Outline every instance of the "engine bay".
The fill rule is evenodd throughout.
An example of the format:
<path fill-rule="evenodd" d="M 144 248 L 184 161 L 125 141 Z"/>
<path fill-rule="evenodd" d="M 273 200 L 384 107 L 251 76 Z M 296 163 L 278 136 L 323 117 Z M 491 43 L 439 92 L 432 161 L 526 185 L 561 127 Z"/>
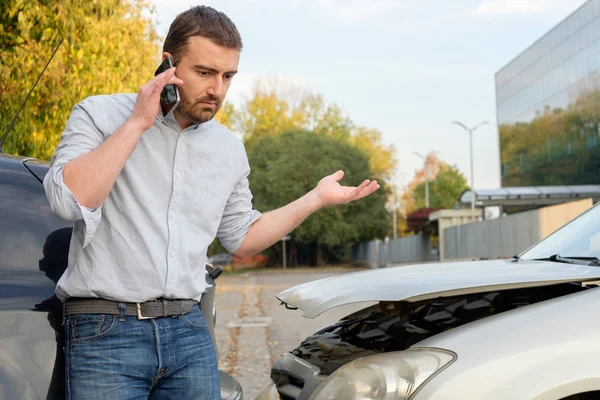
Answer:
<path fill-rule="evenodd" d="M 350 315 L 310 336 L 290 353 L 320 368 L 323 375 L 329 375 L 343 365 L 355 359 L 373 354 L 404 350 L 427 338 L 460 326 L 494 315 L 547 300 L 586 290 L 588 288 L 578 283 L 566 283 L 549 286 L 533 287 L 481 293 L 450 297 L 443 297 L 417 302 L 398 301 L 394 302 L 383 302 Z"/>

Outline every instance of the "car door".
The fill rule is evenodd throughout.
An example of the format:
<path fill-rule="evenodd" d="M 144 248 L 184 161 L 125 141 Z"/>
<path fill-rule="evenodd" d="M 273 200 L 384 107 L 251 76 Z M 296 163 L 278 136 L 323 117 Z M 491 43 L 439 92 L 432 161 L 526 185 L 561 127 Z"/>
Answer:
<path fill-rule="evenodd" d="M 54 295 L 55 284 L 66 268 L 72 226 L 54 215 L 48 203 L 40 180 L 46 169 L 37 166 L 37 178 L 25 165 L 22 159 L 0 155 L 0 398 L 13 399 L 52 399 L 64 398 L 64 373 L 62 351 L 62 333 L 61 329 L 62 313 L 61 303 Z"/>

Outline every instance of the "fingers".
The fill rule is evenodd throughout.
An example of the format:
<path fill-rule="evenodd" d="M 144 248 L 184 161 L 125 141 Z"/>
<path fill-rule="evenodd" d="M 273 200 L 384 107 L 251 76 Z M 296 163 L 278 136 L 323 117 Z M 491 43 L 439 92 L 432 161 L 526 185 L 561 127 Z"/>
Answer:
<path fill-rule="evenodd" d="M 152 91 L 160 91 L 168 84 L 174 84 L 179 85 L 183 84 L 183 81 L 175 76 L 176 66 L 169 69 L 154 77 L 148 84 L 151 87 Z"/>
<path fill-rule="evenodd" d="M 176 67 L 173 67 L 158 75 L 159 79 L 155 82 L 156 89 L 157 88 L 161 91 L 173 78 L 177 79 L 179 79 L 174 76 Z"/>
<path fill-rule="evenodd" d="M 339 170 L 332 175 L 332 176 L 335 181 L 338 181 L 342 179 L 344 175 L 344 171 L 343 170 Z"/>
<path fill-rule="evenodd" d="M 174 75 L 169 79 L 170 80 L 166 83 L 169 84 L 182 85 L 184 83 L 183 80 L 182 80 L 178 78 Z"/>
<path fill-rule="evenodd" d="M 367 180 L 364 182 L 355 191 L 356 194 L 349 200 L 352 201 L 358 200 L 367 196 L 371 194 L 380 188 L 380 186 L 377 182 L 376 180 L 375 180 L 371 182 L 367 185 L 364 183 L 369 181 Z"/>
<path fill-rule="evenodd" d="M 364 181 L 360 185 L 353 190 L 350 196 L 351 199 L 353 199 L 361 193 L 361 191 L 369 185 L 370 181 L 368 179 Z"/>
<path fill-rule="evenodd" d="M 160 78 L 159 82 L 163 84 L 163 86 L 167 84 L 174 76 L 176 67 L 173 67 L 169 69 L 161 74 L 160 73 L 161 78 Z"/>
<path fill-rule="evenodd" d="M 154 76 L 147 84 L 149 85 L 153 85 L 163 79 L 167 76 L 170 78 L 174 75 L 175 67 L 173 67 L 159 74 Z"/>

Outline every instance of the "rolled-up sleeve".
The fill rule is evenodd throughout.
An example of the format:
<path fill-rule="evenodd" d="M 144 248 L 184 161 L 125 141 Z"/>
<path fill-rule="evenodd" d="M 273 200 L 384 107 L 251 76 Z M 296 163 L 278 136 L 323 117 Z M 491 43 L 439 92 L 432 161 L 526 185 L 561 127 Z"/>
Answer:
<path fill-rule="evenodd" d="M 101 218 L 101 206 L 95 209 L 91 209 L 81 205 L 64 182 L 63 177 L 63 170 L 65 165 L 72 160 L 97 148 L 104 140 L 104 135 L 95 125 L 91 117 L 79 103 L 73 109 L 56 150 L 52 157 L 49 170 L 44 179 L 44 186 L 47 197 L 53 212 L 61 218 L 70 221 L 83 221 L 85 234 L 84 247 L 88 245 L 94 235 Z"/>
<path fill-rule="evenodd" d="M 261 213 L 253 209 L 252 200 L 253 197 L 249 187 L 248 176 L 250 172 L 249 166 L 246 171 L 238 181 L 229 197 L 217 232 L 217 236 L 222 245 L 228 252 L 233 253 L 240 247 L 248 232 L 252 224 L 261 217 Z"/>

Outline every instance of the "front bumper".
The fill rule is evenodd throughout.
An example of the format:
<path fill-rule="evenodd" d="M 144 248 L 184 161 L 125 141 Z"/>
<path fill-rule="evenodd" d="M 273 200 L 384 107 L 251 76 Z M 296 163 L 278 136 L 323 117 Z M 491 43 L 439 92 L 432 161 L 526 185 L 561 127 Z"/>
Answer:
<path fill-rule="evenodd" d="M 241 384 L 234 378 L 225 372 L 220 370 L 219 372 L 220 384 L 221 396 L 221 400 L 243 400 L 243 392 Z"/>
<path fill-rule="evenodd" d="M 264 390 L 258 398 L 260 400 L 280 400 L 281 398 L 297 400 L 308 400 L 314 391 L 327 377 L 320 376 L 320 370 L 315 366 L 289 353 L 284 353 L 274 364 L 271 373 L 271 378 L 274 383 Z"/>

